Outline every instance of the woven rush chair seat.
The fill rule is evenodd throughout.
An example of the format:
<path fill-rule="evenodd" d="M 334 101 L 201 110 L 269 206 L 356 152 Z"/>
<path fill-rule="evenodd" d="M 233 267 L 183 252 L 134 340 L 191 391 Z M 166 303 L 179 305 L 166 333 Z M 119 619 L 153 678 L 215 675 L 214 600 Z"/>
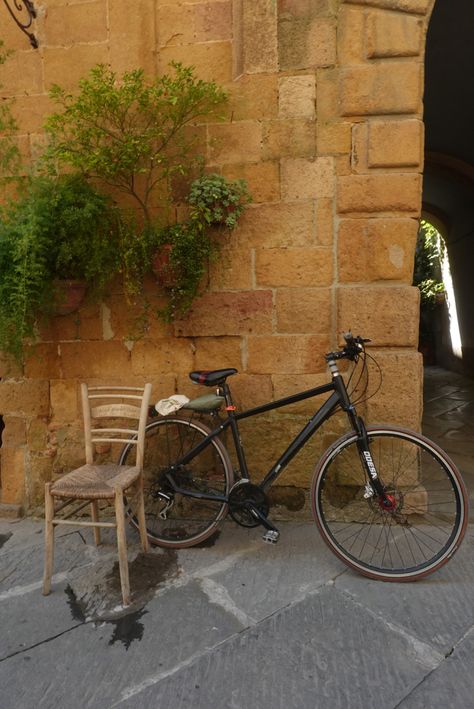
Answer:
<path fill-rule="evenodd" d="M 93 527 L 95 545 L 101 544 L 100 527 L 114 527 L 116 531 L 123 606 L 128 605 L 131 601 L 127 553 L 125 491 L 129 500 L 134 498 L 142 548 L 145 552 L 149 549 L 146 528 L 143 492 L 143 470 L 145 434 L 151 390 L 151 383 L 143 387 L 103 386 L 88 387 L 84 382 L 81 387 L 85 445 L 85 464 L 58 479 L 45 485 L 45 560 L 43 582 L 43 594 L 48 595 L 51 589 L 54 555 L 54 530 L 57 525 L 68 525 Z M 135 465 L 124 466 L 112 463 L 99 464 L 94 460 L 97 444 L 118 445 L 131 444 L 136 447 Z M 115 521 L 101 521 L 99 517 L 99 504 L 100 500 L 112 500 L 115 513 Z M 91 521 L 84 521 L 83 517 L 69 519 L 90 505 Z"/>
<path fill-rule="evenodd" d="M 119 466 L 115 464 L 106 464 L 100 465 L 86 464 L 67 474 L 52 485 L 50 492 L 53 497 L 85 499 L 111 499 L 115 497 L 115 489 L 125 490 L 135 482 L 142 472 L 135 466 Z"/>

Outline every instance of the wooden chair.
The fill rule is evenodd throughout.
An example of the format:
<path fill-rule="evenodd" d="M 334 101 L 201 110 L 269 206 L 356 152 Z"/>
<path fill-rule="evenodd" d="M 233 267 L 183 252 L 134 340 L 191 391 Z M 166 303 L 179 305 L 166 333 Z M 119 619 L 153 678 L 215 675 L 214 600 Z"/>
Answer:
<path fill-rule="evenodd" d="M 61 524 L 93 527 L 95 544 L 100 544 L 100 527 L 116 527 L 122 596 L 124 605 L 130 604 L 130 592 L 125 525 L 124 493 L 138 495 L 137 514 L 143 551 L 148 551 L 143 494 L 143 469 L 145 430 L 152 385 L 147 383 L 144 388 L 128 387 L 91 387 L 81 384 L 85 439 L 85 465 L 63 476 L 57 482 L 45 484 L 45 561 L 43 585 L 43 595 L 49 594 L 53 569 L 54 547 L 54 527 Z M 136 461 L 134 466 L 126 466 L 113 463 L 94 464 L 94 443 L 113 443 L 118 441 L 136 443 Z M 115 522 L 100 522 L 98 500 L 113 500 L 115 507 Z M 91 505 L 91 521 L 71 520 L 70 517 L 89 504 Z M 76 501 L 80 504 L 59 518 L 57 513 Z M 111 420 L 119 418 L 119 425 L 129 425 L 130 428 L 110 428 Z M 60 504 L 55 508 L 56 497 Z"/>

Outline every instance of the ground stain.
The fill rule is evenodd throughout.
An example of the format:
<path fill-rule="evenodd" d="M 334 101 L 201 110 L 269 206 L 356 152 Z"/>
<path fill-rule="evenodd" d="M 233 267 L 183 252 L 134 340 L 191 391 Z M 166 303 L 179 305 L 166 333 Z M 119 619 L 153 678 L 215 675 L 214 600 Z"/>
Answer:
<path fill-rule="evenodd" d="M 12 532 L 8 532 L 7 534 L 0 534 L 0 548 L 2 548 L 5 543 L 9 540 L 12 535 Z"/>
<path fill-rule="evenodd" d="M 65 590 L 67 596 L 67 600 L 73 619 L 80 622 L 85 622 L 86 618 L 86 604 L 77 599 L 76 595 L 70 585 L 68 585 Z"/>
<path fill-rule="evenodd" d="M 144 615 L 148 612 L 143 608 L 114 620 L 107 621 L 111 624 L 115 626 L 112 636 L 108 644 L 112 645 L 120 641 L 124 645 L 126 650 L 128 650 L 132 642 L 136 640 L 140 641 L 142 639 L 144 632 L 144 625 L 140 621 L 143 615 Z"/>
<path fill-rule="evenodd" d="M 109 646 L 121 641 L 127 651 L 132 642 L 142 639 L 145 628 L 141 620 L 146 613 L 145 606 L 153 597 L 158 587 L 169 579 L 178 575 L 179 570 L 176 551 L 166 550 L 157 553 L 140 553 L 129 565 L 130 584 L 132 599 L 131 604 L 125 608 L 122 605 L 119 565 L 115 562 L 110 572 L 101 578 L 90 578 L 90 585 L 85 595 L 80 592 L 80 599 L 70 584 L 65 590 L 69 607 L 74 620 L 83 623 L 90 621 L 111 624 L 114 628 Z M 84 578 L 81 583 L 84 589 Z"/>

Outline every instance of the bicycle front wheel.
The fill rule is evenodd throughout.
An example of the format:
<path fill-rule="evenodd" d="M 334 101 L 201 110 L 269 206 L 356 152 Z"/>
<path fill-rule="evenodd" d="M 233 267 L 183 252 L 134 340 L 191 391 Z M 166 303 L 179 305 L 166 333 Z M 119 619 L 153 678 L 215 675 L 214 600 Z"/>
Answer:
<path fill-rule="evenodd" d="M 372 490 L 357 447 L 357 435 L 350 434 L 339 439 L 324 455 L 314 474 L 311 495 L 314 518 L 324 539 L 334 553 L 352 568 L 369 577 L 389 581 L 408 581 L 420 578 L 436 570 L 449 560 L 462 541 L 467 523 L 468 498 L 464 483 L 454 464 L 438 446 L 420 434 L 400 428 L 383 426 L 367 428 L 370 453 L 390 503 L 388 510 Z"/>
<path fill-rule="evenodd" d="M 211 430 L 202 423 L 171 416 L 150 423 L 146 430 L 144 470 L 144 493 L 147 533 L 150 542 L 156 545 L 173 548 L 183 548 L 201 543 L 216 532 L 221 521 L 227 513 L 227 504 L 220 501 L 199 499 L 172 492 L 169 486 L 162 487 L 164 473 L 190 450 L 204 440 Z M 227 496 L 233 483 L 232 467 L 227 453 L 221 442 L 214 437 L 203 450 L 186 464 L 179 466 L 173 474 L 174 482 L 181 488 L 194 492 Z M 119 464 L 133 464 L 135 446 L 129 445 L 123 448 Z M 138 529 L 138 518 L 130 500 L 127 506 L 130 520 Z M 160 494 L 166 492 L 170 498 L 169 504 Z"/>

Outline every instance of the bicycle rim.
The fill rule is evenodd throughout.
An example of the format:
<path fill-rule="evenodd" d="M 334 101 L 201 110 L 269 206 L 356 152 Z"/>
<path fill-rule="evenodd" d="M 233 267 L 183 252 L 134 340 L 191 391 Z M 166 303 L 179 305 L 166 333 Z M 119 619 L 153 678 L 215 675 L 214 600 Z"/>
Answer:
<path fill-rule="evenodd" d="M 187 452 L 203 440 L 210 431 L 203 423 L 171 417 L 150 423 L 146 430 L 144 472 L 144 494 L 147 534 L 150 542 L 160 546 L 182 548 L 198 544 L 216 532 L 220 522 L 227 514 L 227 503 L 200 500 L 175 493 L 172 497 L 173 505 L 168 509 L 165 519 L 159 515 L 164 512 L 166 501 L 158 495 L 160 491 L 170 493 L 169 489 L 161 488 L 160 481 L 161 476 Z M 179 487 L 192 491 L 211 494 L 227 495 L 233 483 L 232 468 L 225 447 L 214 438 L 208 446 L 189 462 L 174 473 L 174 479 Z M 131 446 L 126 446 L 122 452 L 119 463 L 127 465 L 134 454 Z M 129 501 L 129 518 L 138 529 L 138 522 L 133 504 Z"/>
<path fill-rule="evenodd" d="M 324 539 L 335 554 L 351 567 L 367 576 L 389 581 L 404 581 L 415 580 L 435 571 L 447 561 L 460 545 L 467 525 L 467 494 L 461 476 L 452 462 L 434 443 L 417 433 L 394 427 L 368 428 L 368 437 L 371 455 L 383 485 L 392 502 L 392 508 L 388 511 L 380 504 L 377 495 L 370 496 L 366 475 L 356 444 L 356 435 L 349 435 L 336 442 L 319 464 L 315 472 L 311 494 L 314 517 Z"/>

